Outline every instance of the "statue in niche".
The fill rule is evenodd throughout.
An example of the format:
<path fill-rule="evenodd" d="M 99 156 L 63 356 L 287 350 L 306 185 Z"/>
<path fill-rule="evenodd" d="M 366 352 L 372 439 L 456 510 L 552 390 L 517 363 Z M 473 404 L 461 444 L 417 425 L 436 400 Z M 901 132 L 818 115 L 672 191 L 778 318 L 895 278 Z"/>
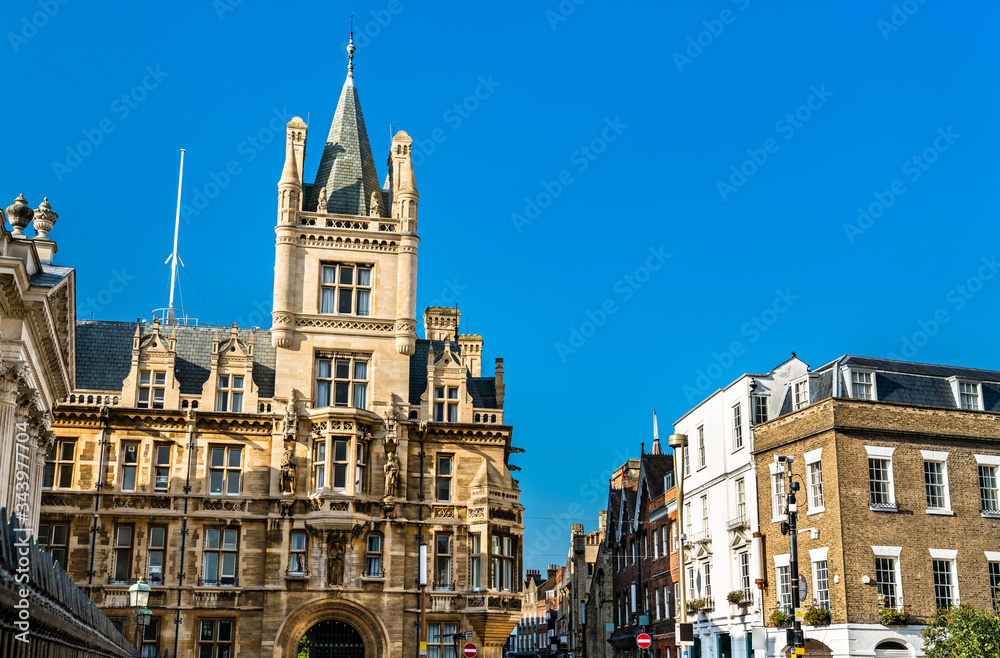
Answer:
<path fill-rule="evenodd" d="M 384 466 L 385 481 L 384 498 L 390 498 L 396 495 L 398 476 L 400 466 L 395 451 L 387 453 L 386 462 Z"/>
<path fill-rule="evenodd" d="M 322 213 L 327 213 L 327 194 L 326 187 L 322 187 L 320 191 L 317 206 L 317 212 Z"/>
<path fill-rule="evenodd" d="M 381 217 L 381 191 L 376 190 L 371 193 L 370 200 L 370 217 Z"/>
<path fill-rule="evenodd" d="M 295 491 L 296 471 L 296 465 L 294 457 L 294 449 L 292 445 L 288 445 L 285 449 L 283 457 L 280 465 L 281 477 L 281 490 L 283 494 L 289 494 L 294 495 Z"/>
<path fill-rule="evenodd" d="M 343 556 L 344 546 L 342 542 L 338 541 L 333 541 L 329 546 L 329 550 L 327 564 L 327 570 L 328 586 L 341 587 L 343 584 L 343 577 L 344 561 Z"/>

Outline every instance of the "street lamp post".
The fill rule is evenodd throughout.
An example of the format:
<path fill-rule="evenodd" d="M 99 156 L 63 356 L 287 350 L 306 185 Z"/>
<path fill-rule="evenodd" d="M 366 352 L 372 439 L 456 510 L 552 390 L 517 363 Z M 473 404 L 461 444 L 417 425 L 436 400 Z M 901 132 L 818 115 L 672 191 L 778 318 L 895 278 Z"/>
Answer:
<path fill-rule="evenodd" d="M 680 531 L 683 527 L 682 515 L 683 507 L 683 483 L 684 475 L 682 471 L 683 453 L 688 444 L 688 437 L 684 434 L 672 434 L 669 438 L 669 444 L 673 450 L 674 458 L 674 471 L 676 487 L 677 525 L 677 532 L 679 540 L 679 566 L 678 579 L 681 581 L 678 588 L 680 595 L 678 604 L 680 623 L 675 626 L 675 644 L 680 638 L 679 625 L 687 623 L 686 602 L 686 594 L 683 581 L 685 572 L 684 547 L 685 535 Z M 688 658 L 687 645 L 683 645 L 683 658 Z"/>
<path fill-rule="evenodd" d="M 799 489 L 798 483 L 792 481 L 791 464 L 794 458 L 786 455 L 777 455 L 775 458 L 777 462 L 782 464 L 787 480 L 786 500 L 787 504 L 787 522 L 781 523 L 781 532 L 789 534 L 790 554 L 790 581 L 793 622 L 793 639 L 794 655 L 804 655 L 804 637 L 801 627 L 801 622 L 797 612 L 801 605 L 800 596 L 800 584 L 797 542 L 797 509 L 795 492 Z"/>
<path fill-rule="evenodd" d="M 136 618 L 135 638 L 134 645 L 138 652 L 140 649 L 140 629 L 144 629 L 150 622 L 152 613 L 147 607 L 151 590 L 150 586 L 142 582 L 141 577 L 136 583 L 129 588 L 129 595 L 130 607 L 135 609 L 134 614 Z"/>

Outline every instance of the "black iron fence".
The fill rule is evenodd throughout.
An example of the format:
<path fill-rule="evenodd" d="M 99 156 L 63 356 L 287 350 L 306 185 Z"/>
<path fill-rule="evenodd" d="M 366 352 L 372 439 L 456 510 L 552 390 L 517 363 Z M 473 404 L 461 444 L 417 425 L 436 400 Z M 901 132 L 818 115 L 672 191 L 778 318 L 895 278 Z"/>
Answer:
<path fill-rule="evenodd" d="M 30 529 L 23 529 L 14 516 L 8 518 L 6 509 L 0 508 L 0 656 L 15 658 L 64 658 L 133 658 L 138 655 L 126 639 L 75 584 L 50 555 L 35 542 Z"/>

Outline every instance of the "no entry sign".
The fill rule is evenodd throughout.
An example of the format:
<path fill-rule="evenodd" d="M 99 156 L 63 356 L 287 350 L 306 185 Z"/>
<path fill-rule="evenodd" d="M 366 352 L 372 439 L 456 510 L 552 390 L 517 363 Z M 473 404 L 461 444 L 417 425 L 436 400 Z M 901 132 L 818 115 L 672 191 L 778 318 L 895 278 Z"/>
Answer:
<path fill-rule="evenodd" d="M 477 647 L 472 643 L 468 643 L 464 645 L 463 653 L 466 658 L 474 658 L 477 654 Z"/>
<path fill-rule="evenodd" d="M 643 633 L 638 635 L 636 641 L 638 647 L 643 649 L 647 648 L 651 646 L 651 637 L 647 634 Z"/>

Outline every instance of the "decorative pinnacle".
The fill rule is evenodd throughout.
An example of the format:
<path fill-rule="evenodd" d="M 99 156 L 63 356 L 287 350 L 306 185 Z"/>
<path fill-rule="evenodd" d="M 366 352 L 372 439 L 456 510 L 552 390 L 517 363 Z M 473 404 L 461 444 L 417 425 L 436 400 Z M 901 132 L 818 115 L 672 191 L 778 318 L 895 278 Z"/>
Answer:
<path fill-rule="evenodd" d="M 346 48 L 349 56 L 348 71 L 348 78 L 353 78 L 353 59 L 354 53 L 356 49 L 353 43 L 353 13 L 351 16 L 351 23 L 350 38 L 348 46 Z"/>

